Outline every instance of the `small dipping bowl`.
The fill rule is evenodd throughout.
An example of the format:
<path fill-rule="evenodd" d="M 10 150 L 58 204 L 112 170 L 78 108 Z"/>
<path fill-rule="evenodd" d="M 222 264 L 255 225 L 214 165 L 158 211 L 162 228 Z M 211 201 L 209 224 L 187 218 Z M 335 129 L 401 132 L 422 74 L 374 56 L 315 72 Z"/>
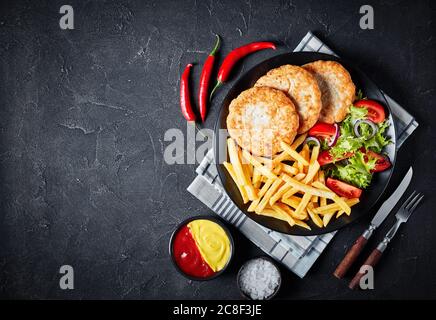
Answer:
<path fill-rule="evenodd" d="M 273 292 L 262 300 L 270 300 L 276 296 L 280 289 L 281 288 L 282 278 L 280 270 L 274 261 L 270 258 L 266 256 L 261 256 L 249 260 L 242 265 L 238 272 L 237 277 L 237 284 L 240 292 L 242 296 L 246 299 L 250 300 L 254 300 L 248 293 L 244 292 L 243 287 L 242 289 L 241 277 L 248 266 L 252 263 L 259 261 L 259 262 L 264 261 L 271 264 L 272 267 L 275 268 L 278 274 L 278 283 Z"/>
<path fill-rule="evenodd" d="M 173 232 L 170 239 L 169 246 L 169 253 L 171 257 L 171 261 L 178 272 L 187 278 L 191 280 L 198 281 L 205 281 L 213 279 L 220 275 L 226 270 L 230 263 L 233 257 L 234 253 L 234 241 L 232 236 L 230 232 L 223 222 L 216 218 L 208 216 L 195 216 L 187 219 L 180 223 L 177 227 Z M 183 231 L 184 227 L 188 225 L 191 222 L 197 220 L 206 220 L 214 223 L 221 227 L 227 237 L 229 241 L 230 253 L 226 263 L 222 269 L 218 271 L 216 271 L 212 274 L 208 276 L 202 277 L 195 276 L 187 273 L 180 267 L 175 256 L 174 248 L 174 244 L 177 236 L 179 232 Z"/>

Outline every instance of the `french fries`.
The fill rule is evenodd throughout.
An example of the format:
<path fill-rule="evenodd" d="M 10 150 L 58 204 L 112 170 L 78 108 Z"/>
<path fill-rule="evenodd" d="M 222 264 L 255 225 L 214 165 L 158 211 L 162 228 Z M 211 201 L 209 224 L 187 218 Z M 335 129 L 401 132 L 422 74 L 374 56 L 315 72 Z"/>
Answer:
<path fill-rule="evenodd" d="M 234 169 L 237 182 L 240 184 L 238 185 L 244 186 L 248 184 L 248 182 L 243 170 L 241 161 L 240 161 L 238 149 L 234 140 L 232 139 L 228 139 L 227 142 L 228 150 L 230 161 Z"/>
<path fill-rule="evenodd" d="M 315 146 L 312 151 L 312 155 L 311 156 L 310 161 L 305 179 L 304 178 L 303 183 L 307 184 L 311 182 L 314 178 L 320 168 L 320 166 L 317 160 L 319 153 L 320 146 Z"/>
<path fill-rule="evenodd" d="M 306 217 L 307 219 L 307 213 L 306 215 L 304 210 L 305 210 L 312 196 L 310 193 L 305 193 L 302 199 L 299 204 L 294 213 L 295 217 L 301 220 L 304 220 Z"/>
<path fill-rule="evenodd" d="M 227 163 L 229 162 L 225 162 L 223 163 L 225 167 L 234 181 L 236 182 L 237 181 L 237 177 L 232 165 L 233 164 Z M 249 199 L 248 198 L 247 193 L 244 187 L 238 183 L 236 183 L 237 186 L 240 192 L 243 199 L 243 204 L 247 203 Z"/>
<path fill-rule="evenodd" d="M 287 164 L 283 164 L 282 162 L 281 166 L 282 164 L 282 171 L 289 174 L 294 175 L 295 175 L 299 173 L 298 169 Z"/>
<path fill-rule="evenodd" d="M 247 211 L 252 212 L 254 212 L 256 209 L 260 201 L 260 197 L 261 199 L 269 189 L 272 184 L 273 184 L 274 180 L 274 179 L 269 178 L 271 179 L 267 179 L 267 180 L 260 190 L 258 194 L 258 196 L 259 198 L 252 202 L 247 210 Z"/>
<path fill-rule="evenodd" d="M 286 217 L 286 221 L 292 226 L 293 226 L 297 223 L 295 221 L 290 214 L 286 205 L 281 204 L 277 204 L 272 206 L 272 209 L 278 213 L 280 215 Z"/>
<path fill-rule="evenodd" d="M 273 208 L 266 208 L 262 211 L 257 213 L 258 214 L 275 218 L 282 220 L 287 222 L 292 226 L 296 224 L 294 220 L 292 220 L 292 218 L 286 214 L 280 211 L 275 210 L 273 209 L 277 209 L 277 207 Z"/>
<path fill-rule="evenodd" d="M 358 198 L 350 199 L 342 198 L 337 195 L 325 185 L 325 174 L 322 170 L 317 159 L 320 152 L 320 147 L 316 146 L 310 149 L 308 145 L 301 146 L 306 137 L 305 133 L 297 137 L 291 145 L 281 141 L 282 152 L 271 158 L 259 157 L 239 148 L 234 140 L 229 138 L 227 142 L 230 161 L 223 164 L 236 184 L 245 204 L 249 204 L 247 211 L 285 221 L 291 226 L 306 228 L 310 230 L 309 221 L 314 226 L 321 228 L 326 227 L 333 218 L 338 218 L 345 214 L 350 215 L 351 207 L 360 202 Z"/>
<path fill-rule="evenodd" d="M 319 216 L 317 213 L 313 212 L 313 204 L 309 204 L 309 206 L 307 208 L 308 213 L 311 219 L 317 226 L 321 228 L 325 226 L 324 225 L 323 221 Z"/>
<path fill-rule="evenodd" d="M 334 214 L 335 213 L 328 213 L 330 214 L 325 214 L 323 217 L 323 226 L 326 227 L 330 221 Z"/>
<path fill-rule="evenodd" d="M 318 189 L 300 182 L 297 180 L 285 174 L 284 173 L 283 178 L 284 180 L 298 190 L 304 193 L 309 193 L 309 194 L 330 199 L 333 199 L 336 195 L 335 193 L 329 190 L 328 191 L 324 189 Z"/>
<path fill-rule="evenodd" d="M 291 185 L 287 183 L 286 183 L 271 197 L 270 202 L 270 204 L 271 206 L 280 199 L 283 198 L 284 198 L 284 194 L 292 190 L 293 190 Z M 293 177 L 297 180 L 302 180 L 305 176 L 304 174 L 299 174 Z"/>
<path fill-rule="evenodd" d="M 327 213 L 331 211 L 336 211 L 341 210 L 341 207 L 336 203 L 332 203 L 332 204 L 321 206 L 317 208 L 313 209 L 314 212 L 320 214 Z M 346 198 L 343 199 L 348 206 L 351 207 L 356 204 L 359 203 L 359 198 L 345 199 Z"/>
<path fill-rule="evenodd" d="M 282 198 L 281 201 L 286 204 L 295 209 L 298 207 L 302 199 L 298 197 L 294 196 L 291 196 L 287 198 Z"/>
<path fill-rule="evenodd" d="M 318 178 L 318 180 L 321 184 L 325 185 L 325 176 L 323 171 L 319 171 Z M 320 205 L 321 206 L 325 206 L 327 203 L 327 199 L 323 197 L 321 197 L 319 201 Z"/>
<path fill-rule="evenodd" d="M 256 211 L 263 211 L 263 210 L 269 202 L 269 201 L 271 197 L 276 191 L 279 188 L 283 181 L 280 179 L 276 179 L 265 194 L 256 209 Z"/>
<path fill-rule="evenodd" d="M 247 181 L 247 185 L 244 186 L 245 189 L 249 200 L 253 200 L 257 199 L 257 193 L 251 182 L 252 178 L 251 178 L 253 174 L 252 175 L 253 170 L 249 167 L 253 167 L 251 165 L 247 164 L 242 164 L 242 166 L 243 172 Z"/>
<path fill-rule="evenodd" d="M 261 178 L 262 176 L 259 170 L 260 169 L 254 168 L 253 170 L 252 183 L 254 187 L 254 188 L 259 189 L 261 184 Z"/>
<path fill-rule="evenodd" d="M 274 179 L 278 177 L 268 168 L 268 167 L 264 165 L 247 151 L 245 150 L 242 151 L 242 156 L 248 161 L 264 175 L 269 178 L 273 178 Z"/>
<path fill-rule="evenodd" d="M 309 165 L 309 164 L 305 158 L 299 153 L 290 146 L 284 142 L 282 140 L 281 145 L 282 149 L 294 159 L 303 165 Z"/>

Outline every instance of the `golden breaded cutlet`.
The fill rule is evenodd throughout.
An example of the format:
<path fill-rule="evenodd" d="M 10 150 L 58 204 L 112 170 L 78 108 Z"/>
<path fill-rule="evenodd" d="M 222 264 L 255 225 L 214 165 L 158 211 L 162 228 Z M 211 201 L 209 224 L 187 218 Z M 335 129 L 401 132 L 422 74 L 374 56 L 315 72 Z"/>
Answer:
<path fill-rule="evenodd" d="M 238 144 L 238 145 L 256 155 L 263 156 L 271 156 L 281 151 L 280 140 L 291 144 L 297 133 L 299 122 L 299 118 L 295 107 L 293 103 L 282 91 L 267 87 L 254 87 L 244 91 L 230 103 L 228 116 L 226 121 L 229 134 Z"/>
<path fill-rule="evenodd" d="M 319 117 L 322 105 L 321 98 L 321 93 L 316 80 L 309 72 L 299 66 L 291 65 L 283 65 L 283 66 L 270 70 L 269 72 L 257 80 L 254 87 L 271 87 L 285 92 L 293 102 L 299 115 L 299 126 L 298 133 L 300 134 L 309 130 L 317 121 Z"/>
<path fill-rule="evenodd" d="M 319 120 L 328 123 L 341 122 L 346 116 L 355 98 L 355 86 L 348 71 L 339 63 L 334 61 L 322 61 L 320 60 L 304 65 L 303 68 L 310 72 L 315 78 L 321 91 L 322 107 Z"/>

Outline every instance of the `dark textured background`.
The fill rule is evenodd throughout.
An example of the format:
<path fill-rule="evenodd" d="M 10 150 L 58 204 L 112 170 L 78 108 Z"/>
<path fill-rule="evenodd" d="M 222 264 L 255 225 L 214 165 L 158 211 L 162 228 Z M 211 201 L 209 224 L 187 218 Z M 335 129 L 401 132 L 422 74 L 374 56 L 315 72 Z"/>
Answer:
<path fill-rule="evenodd" d="M 411 163 L 415 167 L 415 178 L 411 185 L 427 195 L 425 203 L 400 231 L 376 271 L 376 291 L 351 292 L 344 281 L 337 281 L 331 274 L 344 252 L 368 222 L 370 217 L 340 231 L 303 281 L 284 269 L 284 284 L 278 298 L 436 298 L 436 272 L 435 161 L 434 103 L 435 95 L 435 1 L 382 1 L 372 3 L 375 11 L 375 31 L 359 29 L 359 6 L 369 1 L 173 1 L 67 1 L 75 9 L 75 30 L 61 30 L 58 24 L 60 7 L 65 1 L 30 1 L 2 1 L 0 7 L 0 182 L 1 202 L 0 225 L 0 298 L 152 298 L 227 299 L 239 297 L 235 282 L 235 273 L 243 261 L 261 252 L 235 231 L 237 255 L 228 273 L 213 281 L 200 283 L 188 281 L 174 271 L 167 254 L 169 236 L 175 226 L 187 216 L 212 213 L 185 190 L 194 177 L 194 165 L 169 166 L 163 162 L 164 132 L 170 128 L 186 128 L 179 111 L 178 98 L 179 75 L 187 62 L 195 62 L 201 65 L 214 41 L 212 32 L 218 33 L 224 38 L 223 55 L 232 48 L 252 41 L 267 39 L 281 43 L 279 52 L 263 51 L 250 56 L 239 66 L 232 79 L 236 79 L 244 70 L 273 55 L 292 50 L 310 29 L 341 55 L 355 62 L 383 89 L 415 115 L 420 125 L 398 154 L 398 162 L 392 184 L 396 184 Z M 59 267 L 64 264 L 73 265 L 75 272 L 75 290 L 63 291 L 58 287 Z M 219 92 L 205 126 L 212 127 L 227 87 Z M 392 216 L 371 241 L 373 247 L 390 226 Z M 195 66 L 193 78 L 198 78 L 201 67 Z"/>

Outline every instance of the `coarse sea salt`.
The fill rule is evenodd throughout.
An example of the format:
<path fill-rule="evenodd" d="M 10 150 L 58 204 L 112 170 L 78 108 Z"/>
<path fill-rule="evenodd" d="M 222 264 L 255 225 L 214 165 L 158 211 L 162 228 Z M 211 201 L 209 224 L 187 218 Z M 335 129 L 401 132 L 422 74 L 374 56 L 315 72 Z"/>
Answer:
<path fill-rule="evenodd" d="M 280 274 L 276 266 L 271 262 L 265 259 L 258 258 L 249 261 L 244 265 L 240 272 L 239 281 L 240 288 L 244 294 L 255 300 L 263 300 L 269 298 L 277 289 L 280 283 Z"/>

